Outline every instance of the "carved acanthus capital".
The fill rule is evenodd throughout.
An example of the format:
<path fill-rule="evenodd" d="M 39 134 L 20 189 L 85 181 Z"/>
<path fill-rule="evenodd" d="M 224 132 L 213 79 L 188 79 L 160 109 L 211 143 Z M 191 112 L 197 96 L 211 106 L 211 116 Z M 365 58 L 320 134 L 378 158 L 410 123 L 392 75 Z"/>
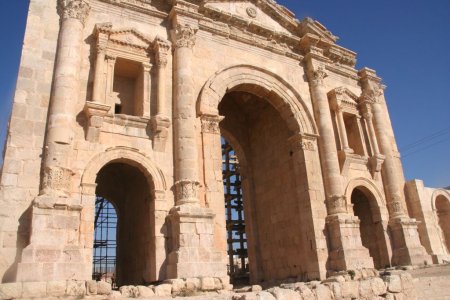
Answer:
<path fill-rule="evenodd" d="M 202 115 L 201 120 L 201 125 L 202 133 L 220 134 L 220 132 L 219 123 L 225 118 L 221 116 Z"/>
<path fill-rule="evenodd" d="M 59 3 L 59 9 L 61 16 L 63 19 L 67 19 L 71 18 L 80 20 L 80 22 L 84 25 L 87 18 L 89 14 L 91 8 L 89 4 L 89 0 L 60 0 Z"/>
<path fill-rule="evenodd" d="M 45 167 L 44 169 L 43 180 L 42 184 L 44 193 L 49 194 L 53 192 L 62 192 L 69 193 L 71 184 L 71 178 L 74 174 L 72 170 L 66 168 L 60 167 Z"/>
<path fill-rule="evenodd" d="M 154 50 L 156 54 L 156 64 L 160 67 L 164 67 L 166 66 L 168 61 L 167 58 L 171 47 L 168 41 L 158 36 L 157 36 L 154 41 Z"/>
<path fill-rule="evenodd" d="M 191 48 L 195 45 L 197 29 L 192 28 L 191 26 L 187 24 L 183 25 L 178 24 L 175 30 L 175 46 L 178 48 L 182 48 L 184 47 Z"/>
<path fill-rule="evenodd" d="M 316 141 L 317 137 L 313 135 L 300 134 L 296 134 L 288 139 L 288 143 L 289 142 L 291 147 L 291 151 L 295 152 L 302 151 L 316 151 Z"/>
<path fill-rule="evenodd" d="M 347 204 L 346 197 L 342 195 L 333 195 L 328 198 L 326 202 L 329 215 L 333 215 L 341 213 L 347 213 Z"/>
<path fill-rule="evenodd" d="M 328 74 L 323 66 L 319 66 L 319 67 L 315 69 L 312 73 L 312 83 L 315 85 L 322 85 L 324 81 L 325 78 L 328 77 Z"/>
<path fill-rule="evenodd" d="M 180 180 L 175 183 L 176 199 L 176 200 L 177 205 L 190 204 L 195 204 L 199 203 L 199 199 L 198 196 L 199 192 L 200 184 L 198 181 L 188 180 Z"/>
<path fill-rule="evenodd" d="M 371 104 L 382 103 L 383 101 L 381 96 L 382 96 L 384 92 L 382 87 L 380 86 L 376 86 L 373 88 L 364 90 L 361 96 L 361 103 L 366 104 Z"/>

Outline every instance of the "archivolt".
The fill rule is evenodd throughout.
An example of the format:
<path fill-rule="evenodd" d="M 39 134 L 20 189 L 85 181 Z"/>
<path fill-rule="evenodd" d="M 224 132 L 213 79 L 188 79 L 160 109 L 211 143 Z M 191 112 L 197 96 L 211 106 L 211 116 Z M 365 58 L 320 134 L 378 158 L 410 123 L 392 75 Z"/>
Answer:
<path fill-rule="evenodd" d="M 136 151 L 126 148 L 118 147 L 98 154 L 91 159 L 86 168 L 82 177 L 81 185 L 91 185 L 95 184 L 96 178 L 98 173 L 102 167 L 109 163 L 120 162 L 135 166 L 143 172 L 147 178 L 151 187 L 156 191 L 166 191 L 166 182 L 163 173 L 156 165 L 156 164 L 147 157 Z"/>
<path fill-rule="evenodd" d="M 237 65 L 222 70 L 218 72 L 210 79 L 205 84 L 200 95 L 197 105 L 197 111 L 198 115 L 218 115 L 218 105 L 228 91 L 242 91 L 254 94 L 268 101 L 280 114 L 286 122 L 290 130 L 297 133 L 317 134 L 317 130 L 312 116 L 297 91 L 279 76 L 269 71 L 258 67 L 247 65 Z"/>

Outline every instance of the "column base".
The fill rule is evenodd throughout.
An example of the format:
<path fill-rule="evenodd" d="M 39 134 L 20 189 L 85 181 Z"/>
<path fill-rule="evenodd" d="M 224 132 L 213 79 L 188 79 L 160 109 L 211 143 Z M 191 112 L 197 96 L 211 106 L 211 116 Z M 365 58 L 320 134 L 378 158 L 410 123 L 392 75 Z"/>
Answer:
<path fill-rule="evenodd" d="M 407 217 L 401 217 L 389 220 L 389 228 L 391 233 L 393 249 L 392 265 L 402 266 L 403 265 L 413 265 L 432 264 L 432 257 L 426 252 L 425 248 L 421 245 L 418 232 L 418 222 L 414 219 Z"/>
<path fill-rule="evenodd" d="M 211 209 L 186 204 L 174 207 L 170 212 L 168 217 L 171 230 L 172 250 L 168 257 L 168 261 L 167 272 L 168 278 L 213 277 L 227 277 L 226 257 L 223 252 L 219 251 L 214 248 L 214 220 L 215 216 Z"/>
<path fill-rule="evenodd" d="M 369 250 L 362 245 L 359 226 L 360 221 L 357 217 L 343 214 L 339 215 L 328 216 L 326 220 L 329 233 L 331 248 L 327 265 L 328 271 L 339 271 L 361 269 L 365 268 L 369 269 L 373 269 L 374 267 L 373 259 L 370 257 Z"/>
<path fill-rule="evenodd" d="M 33 201 L 31 225 L 32 231 L 30 237 L 30 243 L 22 252 L 21 262 L 18 264 L 17 281 L 27 282 L 32 281 L 85 280 L 91 279 L 92 257 L 92 248 L 86 248 L 80 244 L 81 228 L 81 205 L 77 205 L 75 199 L 53 195 L 45 194 L 39 196 Z"/>
<path fill-rule="evenodd" d="M 78 280 L 88 280 L 92 277 L 91 270 L 91 261 L 87 262 L 85 260 L 86 256 L 92 256 L 92 251 L 86 252 L 85 250 L 75 246 L 67 246 L 61 249 L 55 249 L 54 247 L 30 245 L 23 250 L 22 257 L 22 262 L 18 263 L 17 282 L 24 282 L 47 281 Z"/>

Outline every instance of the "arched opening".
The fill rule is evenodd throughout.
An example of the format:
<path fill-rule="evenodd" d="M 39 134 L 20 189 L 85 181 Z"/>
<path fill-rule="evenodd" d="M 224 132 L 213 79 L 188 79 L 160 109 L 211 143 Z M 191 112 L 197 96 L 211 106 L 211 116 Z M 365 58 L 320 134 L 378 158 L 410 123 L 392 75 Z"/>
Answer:
<path fill-rule="evenodd" d="M 226 173 L 224 175 L 225 199 L 235 199 L 230 203 L 226 201 L 226 209 L 228 224 L 228 249 L 230 266 L 235 258 L 238 265 L 246 265 L 242 273 L 230 274 L 232 282 L 236 283 L 248 270 L 251 283 L 299 276 L 307 272 L 306 268 L 308 256 L 304 249 L 311 247 L 302 228 L 302 217 L 300 216 L 302 201 L 298 196 L 297 189 L 300 178 L 295 177 L 291 147 L 288 141 L 294 134 L 276 109 L 264 98 L 255 94 L 243 91 L 242 87 L 227 92 L 219 104 L 219 114 L 225 118 L 220 124 L 221 133 L 229 145 L 229 154 L 239 162 L 238 173 L 234 172 L 234 179 L 227 183 Z M 224 171 L 231 168 L 224 165 Z M 226 161 L 226 151 L 222 158 Z M 229 205 L 235 208 L 227 210 Z M 231 186 L 227 192 L 227 184 Z M 238 185 L 243 191 L 237 190 Z M 248 252 L 248 262 L 245 256 Z M 241 217 L 245 216 L 245 221 Z"/>
<path fill-rule="evenodd" d="M 151 272 L 154 268 L 154 239 L 152 227 L 154 227 L 151 206 L 152 199 L 151 192 L 153 188 L 149 183 L 148 178 L 137 167 L 121 162 L 113 162 L 102 167 L 97 176 L 96 198 L 98 205 L 104 205 L 103 209 L 97 209 L 96 219 L 107 217 L 107 233 L 97 232 L 104 227 L 96 227 L 94 248 L 102 244 L 110 247 L 108 254 L 115 255 L 115 282 L 117 286 L 128 285 L 139 285 L 149 282 Z M 114 207 L 118 217 L 114 220 L 112 211 Z M 96 266 L 94 261 L 94 271 Z M 109 211 L 104 209 L 108 207 Z"/>
<path fill-rule="evenodd" d="M 365 187 L 359 187 L 354 189 L 351 195 L 351 200 L 353 207 L 354 215 L 358 217 L 360 221 L 360 233 L 363 246 L 369 250 L 369 253 L 373 260 L 375 268 L 379 269 L 384 267 L 389 266 L 389 259 L 386 260 L 385 254 L 382 250 L 385 241 L 383 237 L 384 233 L 384 229 L 381 222 L 380 210 L 374 197 Z"/>
<path fill-rule="evenodd" d="M 115 287 L 116 271 L 117 236 L 117 214 L 116 209 L 112 203 L 103 197 L 96 197 L 95 206 L 94 234 L 93 255 L 93 268 L 92 279 L 99 281 L 100 279 L 111 283 L 113 287 Z"/>
<path fill-rule="evenodd" d="M 442 238 L 444 242 L 447 249 L 447 253 L 450 253 L 450 199 L 449 199 L 442 195 L 440 195 L 436 197 L 436 199 L 435 206 L 439 224 L 441 231 Z"/>

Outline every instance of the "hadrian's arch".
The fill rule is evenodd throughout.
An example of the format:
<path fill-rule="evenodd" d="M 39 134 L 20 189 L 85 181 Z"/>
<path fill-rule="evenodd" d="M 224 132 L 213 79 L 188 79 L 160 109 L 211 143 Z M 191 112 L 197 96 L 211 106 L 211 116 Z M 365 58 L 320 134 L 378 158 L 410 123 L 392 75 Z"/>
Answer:
<path fill-rule="evenodd" d="M 362 177 L 351 180 L 347 186 L 346 191 L 346 199 L 348 203 L 348 207 L 352 207 L 354 215 L 359 218 L 360 224 L 360 233 L 363 246 L 367 248 L 376 268 L 381 268 L 390 266 L 390 257 L 392 256 L 390 248 L 390 240 L 387 232 L 387 228 L 389 217 L 387 209 L 383 195 L 377 186 L 370 180 Z"/>
<path fill-rule="evenodd" d="M 297 92 L 278 76 L 266 70 L 252 66 L 242 65 L 228 68 L 216 73 L 204 86 L 197 104 L 198 114 L 202 121 L 202 139 L 203 153 L 217 153 L 212 155 L 204 155 L 204 178 L 206 186 L 206 202 L 216 213 L 216 235 L 223 236 L 225 223 L 228 230 L 237 223 L 233 220 L 225 221 L 224 201 L 229 195 L 225 184 L 225 197 L 222 188 L 211 189 L 212 181 L 220 182 L 222 178 L 211 179 L 210 166 L 217 169 L 220 165 L 211 161 L 210 157 L 221 157 L 220 142 L 230 144 L 239 162 L 240 185 L 243 201 L 243 209 L 245 217 L 245 249 L 239 250 L 248 254 L 248 271 L 251 283 L 278 278 L 294 277 L 303 275 L 307 278 L 319 278 L 325 267 L 319 260 L 317 252 L 313 251 L 311 245 L 316 243 L 314 236 L 314 226 L 311 206 L 316 199 L 309 193 L 315 186 L 308 186 L 309 177 L 320 168 L 315 137 L 316 131 L 311 115 Z M 234 248 L 229 243 L 237 243 L 236 234 L 228 232 L 229 268 L 233 261 L 230 253 Z M 216 129 L 210 124 L 214 122 L 220 122 Z"/>
<path fill-rule="evenodd" d="M 84 210 L 87 232 L 83 233 L 86 237 L 86 247 L 90 249 L 94 248 L 92 274 L 100 279 L 105 277 L 113 280 L 117 286 L 129 284 L 142 284 L 157 280 L 158 276 L 164 267 L 157 264 L 157 254 L 165 255 L 165 247 L 156 247 L 162 243 L 156 239 L 164 239 L 163 235 L 158 237 L 162 224 L 156 220 L 156 213 L 159 203 L 164 200 L 166 185 L 163 174 L 153 162 L 143 155 L 132 150 L 116 148 L 96 155 L 88 164 L 83 175 L 81 184 L 83 201 L 90 203 Z M 92 210 L 95 210 L 95 217 L 93 221 L 86 216 L 90 213 L 92 217 Z"/>

